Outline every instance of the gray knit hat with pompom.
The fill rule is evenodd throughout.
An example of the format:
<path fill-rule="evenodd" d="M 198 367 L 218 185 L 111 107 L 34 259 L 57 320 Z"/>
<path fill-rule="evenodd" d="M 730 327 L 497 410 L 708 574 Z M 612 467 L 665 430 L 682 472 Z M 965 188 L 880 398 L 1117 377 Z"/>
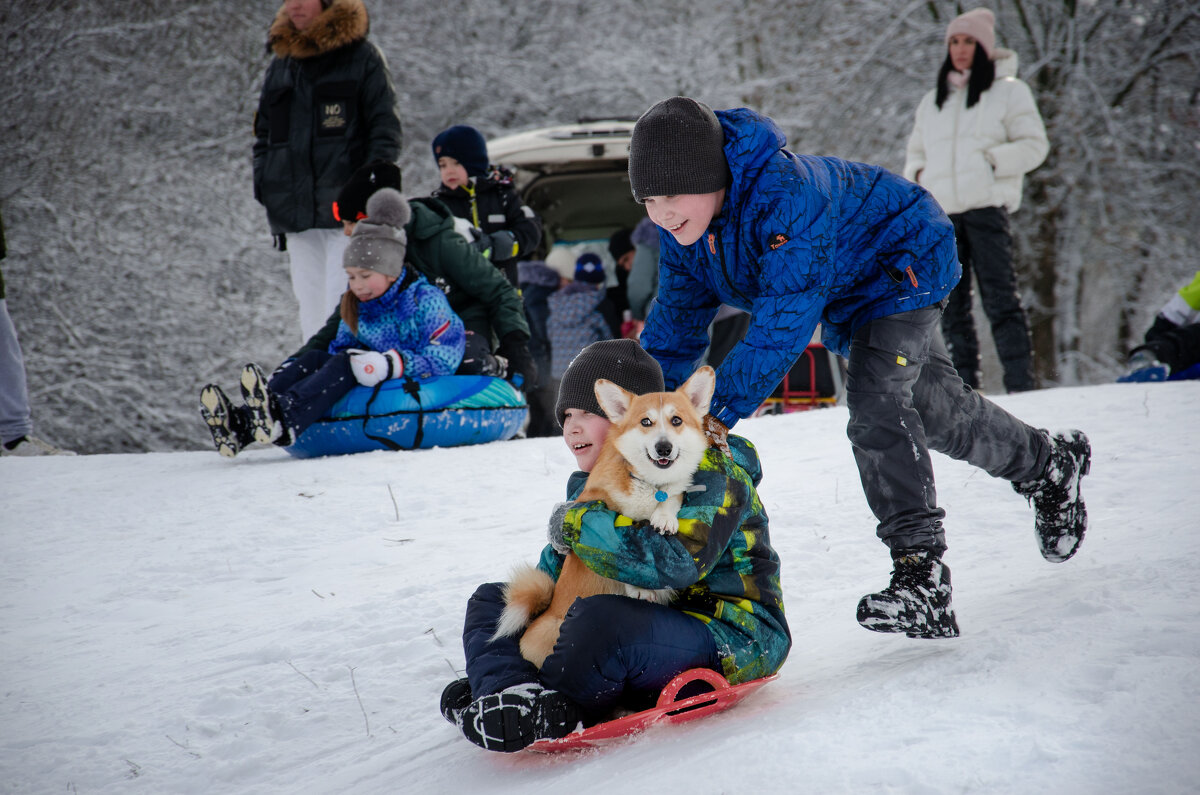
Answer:
<path fill-rule="evenodd" d="M 366 206 L 367 218 L 357 222 L 343 258 L 343 267 L 368 269 L 397 278 L 403 273 L 407 244 L 407 237 L 404 228 L 411 217 L 410 205 L 399 192 L 390 188 L 384 188 L 375 192 L 368 200 Z"/>
<path fill-rule="evenodd" d="M 666 390 L 660 365 L 636 341 L 628 339 L 613 339 L 595 342 L 584 348 L 571 362 L 561 378 L 555 412 L 558 423 L 562 425 L 565 412 L 570 408 L 582 409 L 600 416 L 606 416 L 601 408 L 595 395 L 594 386 L 597 379 L 604 378 L 637 395 Z"/>

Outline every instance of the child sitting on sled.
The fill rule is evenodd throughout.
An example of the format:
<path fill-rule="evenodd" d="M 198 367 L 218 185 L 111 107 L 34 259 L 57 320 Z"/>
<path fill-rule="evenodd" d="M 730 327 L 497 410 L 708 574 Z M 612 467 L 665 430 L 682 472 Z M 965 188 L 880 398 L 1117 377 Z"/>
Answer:
<path fill-rule="evenodd" d="M 778 558 L 770 544 L 767 517 L 755 488 L 762 476 L 756 452 L 745 439 L 730 436 L 731 458 L 709 448 L 693 481 L 701 487 L 686 494 L 677 535 L 662 536 L 647 522 L 632 523 L 600 503 L 561 503 L 549 519 L 549 541 L 537 566 L 557 579 L 566 551 L 573 551 L 588 567 L 617 567 L 616 578 L 646 588 L 674 588 L 678 593 L 667 606 L 616 595 L 600 595 L 576 600 L 563 623 L 558 643 L 540 670 L 521 656 L 518 636 L 493 638 L 504 606 L 503 583 L 482 584 L 468 602 L 463 637 L 467 676 L 448 684 L 441 697 L 441 712 L 472 742 L 490 751 L 517 752 L 538 740 L 564 737 L 578 727 L 607 719 L 616 706 L 644 707 L 672 677 L 690 668 L 713 668 L 734 685 L 772 674 L 782 665 L 792 644 L 782 604 Z M 660 366 L 631 339 L 599 341 L 582 350 L 563 375 L 555 411 L 566 443 L 580 466 L 566 484 L 569 500 L 581 492 L 611 425 L 594 396 L 594 381 L 603 377 L 637 394 L 664 390 Z"/>
<path fill-rule="evenodd" d="M 341 300 L 341 323 L 327 350 L 311 350 L 294 359 L 289 359 L 268 380 L 256 363 L 245 366 L 240 379 L 245 405 L 234 407 L 219 386 L 210 383 L 201 391 L 201 412 L 219 454 L 233 458 L 250 439 L 286 447 L 356 385 L 374 387 L 389 379 L 404 376 L 419 378 L 453 374 L 461 361 L 464 349 L 463 321 L 452 311 L 444 293 L 414 269 L 405 265 L 407 242 L 404 227 L 410 216 L 409 203 L 394 189 L 377 191 L 368 202 L 368 217 L 357 224 L 342 260 L 350 283 Z"/>

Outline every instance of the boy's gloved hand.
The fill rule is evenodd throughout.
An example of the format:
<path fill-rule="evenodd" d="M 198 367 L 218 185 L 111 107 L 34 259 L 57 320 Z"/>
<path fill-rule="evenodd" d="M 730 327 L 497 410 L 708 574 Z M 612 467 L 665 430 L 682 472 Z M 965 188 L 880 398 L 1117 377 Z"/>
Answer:
<path fill-rule="evenodd" d="M 484 250 L 492 261 L 506 261 L 516 256 L 518 246 L 514 235 L 506 230 L 499 230 L 483 237 L 490 243 Z"/>
<path fill-rule="evenodd" d="M 731 456 L 727 439 L 729 428 L 710 414 L 706 414 L 703 418 L 703 428 L 710 447 L 718 448 L 725 456 Z"/>
<path fill-rule="evenodd" d="M 358 383 L 365 386 L 372 387 L 387 379 L 398 377 L 403 373 L 403 361 L 398 352 L 393 349 L 384 353 L 355 349 L 348 350 L 352 371 Z"/>
<path fill-rule="evenodd" d="M 520 332 L 514 331 L 505 335 L 500 342 L 497 353 L 508 361 L 508 371 L 506 378 L 522 391 L 527 391 L 536 387 L 538 376 L 538 370 L 528 347 L 528 338 Z"/>
<path fill-rule="evenodd" d="M 573 550 L 564 538 L 564 524 L 566 513 L 578 503 L 571 501 L 556 503 L 549 520 L 547 530 L 547 540 L 557 553 L 565 555 Z"/>

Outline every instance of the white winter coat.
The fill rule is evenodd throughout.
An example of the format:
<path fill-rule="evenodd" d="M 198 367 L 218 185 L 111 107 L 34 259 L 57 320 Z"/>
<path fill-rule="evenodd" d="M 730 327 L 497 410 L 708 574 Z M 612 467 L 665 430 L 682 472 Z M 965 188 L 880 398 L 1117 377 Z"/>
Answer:
<path fill-rule="evenodd" d="M 1039 166 L 1047 155 L 1049 144 L 1042 119 L 1029 86 L 1016 77 L 1017 55 L 1009 50 L 998 47 L 995 60 L 996 77 L 991 87 L 983 92 L 974 106 L 966 109 L 967 88 L 951 89 L 940 111 L 935 104 L 936 91 L 931 91 L 923 97 L 916 111 L 914 127 L 908 142 L 903 176 L 926 187 L 949 215 L 980 208 L 1003 205 L 1011 214 L 1020 207 L 1024 174 Z"/>

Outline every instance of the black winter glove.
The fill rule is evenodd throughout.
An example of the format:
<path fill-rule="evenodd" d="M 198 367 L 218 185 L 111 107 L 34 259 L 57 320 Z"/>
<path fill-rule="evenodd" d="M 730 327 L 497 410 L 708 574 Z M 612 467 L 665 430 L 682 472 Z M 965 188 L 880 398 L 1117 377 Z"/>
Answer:
<path fill-rule="evenodd" d="M 538 370 L 528 347 L 528 337 L 520 332 L 513 331 L 508 333 L 500 342 L 497 353 L 508 361 L 508 370 L 505 377 L 519 389 L 525 391 L 534 389 L 538 382 Z"/>
<path fill-rule="evenodd" d="M 490 251 L 488 255 L 493 262 L 498 261 L 506 261 L 512 259 L 516 254 L 516 240 L 513 234 L 505 230 L 499 230 L 489 235 L 490 241 Z"/>

